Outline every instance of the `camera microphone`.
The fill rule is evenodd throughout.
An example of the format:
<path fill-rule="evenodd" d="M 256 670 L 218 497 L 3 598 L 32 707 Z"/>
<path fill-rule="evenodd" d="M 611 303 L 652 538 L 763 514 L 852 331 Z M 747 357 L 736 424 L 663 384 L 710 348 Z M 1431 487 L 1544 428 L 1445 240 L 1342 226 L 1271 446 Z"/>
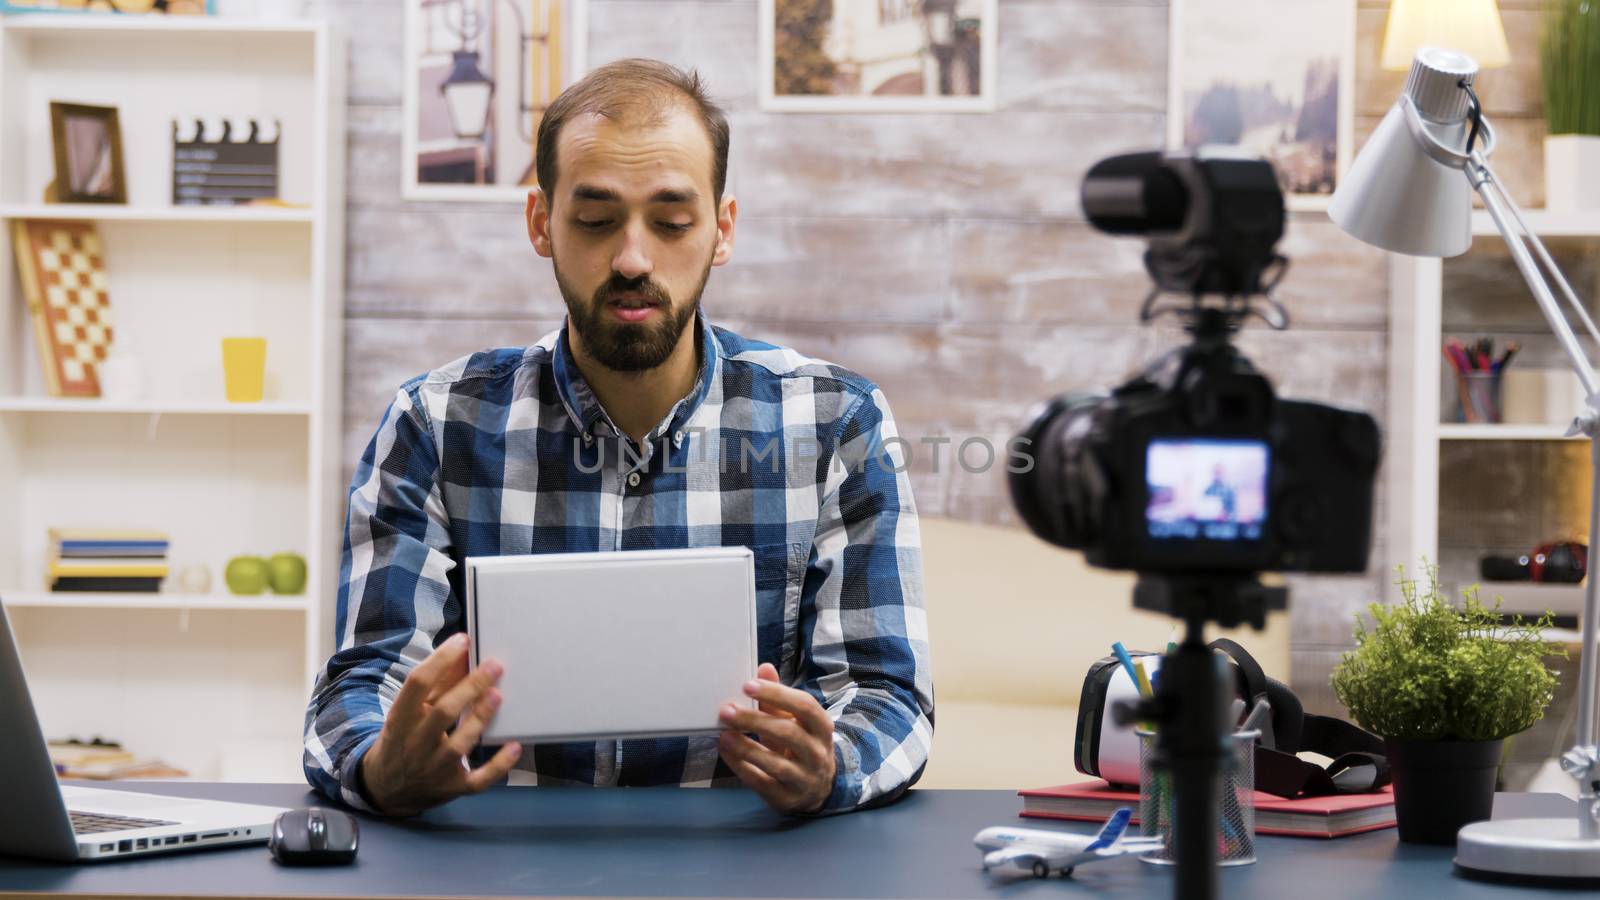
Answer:
<path fill-rule="evenodd" d="M 1080 189 L 1082 208 L 1091 226 L 1111 234 L 1147 236 L 1149 245 L 1144 264 L 1159 291 L 1188 296 L 1208 294 L 1242 298 L 1269 293 L 1288 261 L 1273 249 L 1283 235 L 1286 221 L 1282 194 L 1272 164 L 1237 147 L 1207 146 L 1180 152 L 1139 152 L 1112 157 L 1091 166 Z"/>
<path fill-rule="evenodd" d="M 1085 215 L 1095 228 L 1113 234 L 1141 234 L 1176 231 L 1181 227 L 1188 212 L 1189 192 L 1160 152 L 1141 152 L 1112 157 L 1096 163 L 1089 171 L 1081 187 L 1081 202 Z"/>

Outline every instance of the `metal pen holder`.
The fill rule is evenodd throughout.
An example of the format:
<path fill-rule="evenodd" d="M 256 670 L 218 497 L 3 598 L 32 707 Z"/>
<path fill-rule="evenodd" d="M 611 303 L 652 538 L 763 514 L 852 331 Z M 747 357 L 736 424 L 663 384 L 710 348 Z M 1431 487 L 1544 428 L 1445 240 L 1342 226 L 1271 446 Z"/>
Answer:
<path fill-rule="evenodd" d="M 1231 763 L 1222 774 L 1218 835 L 1218 864 L 1222 866 L 1239 866 L 1256 862 L 1254 819 L 1254 745 L 1261 732 L 1249 731 L 1229 734 L 1232 750 Z M 1156 732 L 1139 728 L 1136 732 L 1140 741 L 1140 827 L 1142 835 L 1162 837 L 1164 841 L 1161 849 L 1139 857 L 1142 862 L 1164 865 L 1175 865 L 1173 833 L 1175 816 L 1172 774 L 1153 765 L 1156 746 Z"/>
<path fill-rule="evenodd" d="M 1458 376 L 1458 396 L 1460 421 L 1471 423 L 1501 423 L 1504 419 L 1502 410 L 1501 377 L 1500 372 L 1470 372 Z"/>

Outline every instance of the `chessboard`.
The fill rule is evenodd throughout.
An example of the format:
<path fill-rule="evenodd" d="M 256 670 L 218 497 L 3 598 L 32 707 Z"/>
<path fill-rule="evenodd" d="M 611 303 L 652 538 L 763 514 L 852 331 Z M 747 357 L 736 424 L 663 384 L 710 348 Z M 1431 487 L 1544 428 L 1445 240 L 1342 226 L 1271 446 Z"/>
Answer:
<path fill-rule="evenodd" d="M 15 247 L 23 290 L 29 306 L 49 392 L 53 396 L 99 397 L 100 391 L 97 368 L 106 358 L 113 338 L 102 244 L 92 221 L 20 220 L 13 222 Z"/>

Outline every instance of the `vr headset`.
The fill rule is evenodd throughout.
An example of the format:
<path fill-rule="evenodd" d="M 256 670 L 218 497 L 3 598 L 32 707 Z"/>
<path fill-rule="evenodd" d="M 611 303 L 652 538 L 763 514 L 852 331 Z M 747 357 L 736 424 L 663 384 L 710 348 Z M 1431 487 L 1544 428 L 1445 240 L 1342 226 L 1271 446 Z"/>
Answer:
<path fill-rule="evenodd" d="M 1391 781 L 1381 738 L 1345 721 L 1307 713 L 1288 686 L 1266 676 L 1258 663 L 1238 643 L 1220 638 L 1208 645 L 1233 663 L 1236 697 L 1243 701 L 1243 709 L 1252 709 L 1257 701 L 1265 698 L 1272 711 L 1255 751 L 1255 789 L 1286 798 L 1378 791 Z M 1079 771 L 1117 785 L 1139 785 L 1139 742 L 1133 729 L 1115 726 L 1110 716 L 1114 702 L 1137 699 L 1140 692 L 1114 655 L 1097 661 L 1088 671 L 1080 700 L 1075 741 L 1075 764 Z M 1152 652 L 1135 653 L 1152 679 L 1157 677 L 1162 656 Z M 1326 768 L 1297 758 L 1299 751 L 1311 751 L 1334 759 Z"/>

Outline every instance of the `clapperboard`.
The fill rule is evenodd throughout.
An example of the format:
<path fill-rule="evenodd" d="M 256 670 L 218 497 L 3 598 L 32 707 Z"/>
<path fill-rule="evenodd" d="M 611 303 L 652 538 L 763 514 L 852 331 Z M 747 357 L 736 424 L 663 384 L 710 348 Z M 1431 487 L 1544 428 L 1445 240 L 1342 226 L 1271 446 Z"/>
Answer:
<path fill-rule="evenodd" d="M 178 205 L 228 205 L 278 197 L 278 173 L 279 123 L 237 118 L 204 117 L 176 120 L 173 124 L 173 204 Z"/>

